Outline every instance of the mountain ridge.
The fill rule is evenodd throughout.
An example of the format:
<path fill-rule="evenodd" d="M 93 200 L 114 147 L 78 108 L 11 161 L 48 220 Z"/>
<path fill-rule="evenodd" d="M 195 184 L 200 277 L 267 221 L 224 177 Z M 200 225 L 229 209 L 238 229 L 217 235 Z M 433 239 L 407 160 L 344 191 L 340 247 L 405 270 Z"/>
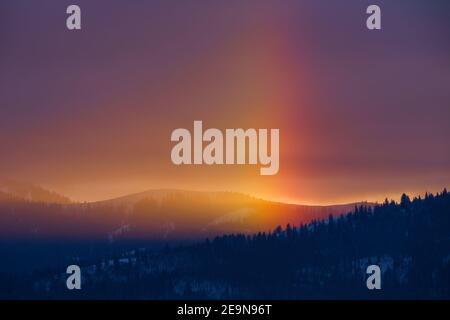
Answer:
<path fill-rule="evenodd" d="M 21 201 L 38 202 L 49 203 L 64 204 L 68 204 L 72 202 L 69 198 L 56 192 L 48 190 L 40 186 L 30 183 L 23 182 L 6 179 L 0 179 L 0 201 Z"/>
<path fill-rule="evenodd" d="M 313 220 L 327 218 L 331 215 L 341 215 L 353 210 L 355 206 L 372 206 L 372 204 L 363 202 L 332 206 L 314 206 L 290 204 L 270 201 L 231 191 L 220 192 L 194 191 L 175 189 L 155 189 L 102 201 L 81 203 L 52 203 L 23 201 L 13 202 L 0 202 L 0 237 L 13 234 L 17 236 L 77 238 L 81 237 L 106 239 L 112 241 L 131 239 L 173 240 L 180 239 L 200 239 L 227 233 L 250 233 L 273 230 L 278 225 L 298 225 L 307 223 Z"/>

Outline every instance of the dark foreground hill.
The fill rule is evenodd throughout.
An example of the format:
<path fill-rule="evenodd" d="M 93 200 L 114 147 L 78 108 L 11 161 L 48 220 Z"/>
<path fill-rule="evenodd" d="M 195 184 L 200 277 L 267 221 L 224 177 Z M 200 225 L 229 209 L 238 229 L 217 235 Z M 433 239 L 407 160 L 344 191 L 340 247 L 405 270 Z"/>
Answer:
<path fill-rule="evenodd" d="M 81 265 L 83 275 L 82 290 L 70 293 L 65 287 L 66 273 L 53 271 L 34 274 L 15 282 L 9 278 L 2 282 L 2 293 L 10 292 L 9 298 L 15 295 L 20 297 L 55 298 L 184 299 L 268 298 L 273 299 L 338 299 L 347 298 L 358 299 L 403 298 L 424 299 L 450 299 L 450 196 L 445 189 L 441 194 L 434 195 L 428 194 L 423 198 L 409 199 L 405 194 L 399 203 L 389 202 L 373 207 L 357 207 L 348 215 L 316 221 L 296 227 L 289 225 L 284 228 L 278 227 L 273 232 L 250 235 L 238 234 L 221 236 L 198 244 L 153 251 L 137 248 L 118 255 L 104 256 L 93 263 Z M 366 286 L 366 267 L 373 263 L 381 268 L 381 290 L 368 290 Z"/>

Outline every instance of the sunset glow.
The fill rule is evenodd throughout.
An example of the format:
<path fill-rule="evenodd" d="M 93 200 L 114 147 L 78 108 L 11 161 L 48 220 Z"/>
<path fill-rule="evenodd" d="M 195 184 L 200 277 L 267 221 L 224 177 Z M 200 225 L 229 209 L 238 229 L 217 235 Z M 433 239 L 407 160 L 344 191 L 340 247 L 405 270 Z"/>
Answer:
<path fill-rule="evenodd" d="M 2 35 L 0 86 L 0 146 L 2 153 L 0 176 L 35 183 L 65 195 L 76 201 L 98 201 L 141 191 L 161 188 L 214 191 L 234 191 L 282 202 L 316 204 L 343 203 L 362 200 L 381 201 L 387 196 L 397 199 L 403 191 L 415 194 L 440 190 L 450 183 L 450 151 L 448 144 L 450 111 L 449 104 L 450 63 L 448 57 L 449 27 L 437 12 L 421 18 L 421 4 L 413 5 L 411 11 L 405 11 L 397 3 L 386 3 L 387 9 L 398 16 L 394 22 L 388 15 L 385 21 L 390 33 L 366 34 L 359 26 L 359 15 L 342 4 L 330 3 L 326 14 L 314 1 L 294 1 L 252 3 L 230 2 L 212 5 L 204 1 L 168 5 L 163 1 L 149 3 L 133 3 L 123 12 L 120 2 L 110 1 L 108 15 L 102 14 L 102 6 L 89 1 L 79 1 L 96 20 L 86 17 L 89 31 L 71 34 L 55 26 L 59 10 L 57 6 L 27 4 L 29 10 L 22 10 L 20 5 L 1 4 L 0 20 L 9 23 L 9 32 Z M 246 165 L 224 166 L 177 166 L 172 163 L 170 134 L 174 129 L 189 127 L 199 118 L 210 128 L 280 128 L 280 169 L 276 176 L 260 176 L 258 167 Z M 421 28 L 408 25 L 407 20 L 437 18 L 422 21 Z M 356 1 L 349 1 L 357 12 L 365 6 Z M 119 13 L 121 23 L 115 23 Z"/>

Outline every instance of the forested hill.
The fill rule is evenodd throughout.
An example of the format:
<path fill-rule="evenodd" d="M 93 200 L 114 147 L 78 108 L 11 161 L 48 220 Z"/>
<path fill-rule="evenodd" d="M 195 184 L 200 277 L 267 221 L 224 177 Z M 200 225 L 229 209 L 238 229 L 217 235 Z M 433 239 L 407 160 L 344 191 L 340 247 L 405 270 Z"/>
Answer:
<path fill-rule="evenodd" d="M 272 232 L 252 235 L 226 235 L 194 245 L 170 248 L 157 253 L 143 249 L 127 252 L 120 256 L 103 257 L 95 264 L 81 267 L 89 274 L 84 279 L 82 292 L 69 294 L 64 285 L 65 275 L 48 277 L 41 275 L 35 282 L 36 294 L 41 297 L 128 298 L 151 298 L 155 299 L 176 298 L 270 298 L 275 299 L 328 298 L 333 299 L 348 298 L 367 299 L 390 298 L 450 298 L 450 194 L 446 190 L 436 195 L 428 194 L 423 198 L 411 199 L 404 194 L 400 203 L 389 202 L 373 207 L 358 207 L 350 214 L 320 221 L 314 221 L 306 225 L 279 227 Z M 382 275 L 382 290 L 368 290 L 366 286 L 366 267 L 372 264 L 380 265 Z"/>

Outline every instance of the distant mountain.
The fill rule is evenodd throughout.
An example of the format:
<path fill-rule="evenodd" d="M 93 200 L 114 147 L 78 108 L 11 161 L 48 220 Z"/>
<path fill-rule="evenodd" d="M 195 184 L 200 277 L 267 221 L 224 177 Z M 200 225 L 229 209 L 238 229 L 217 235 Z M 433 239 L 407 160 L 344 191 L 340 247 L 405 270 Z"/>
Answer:
<path fill-rule="evenodd" d="M 205 235 L 241 232 L 250 233 L 263 230 L 270 231 L 278 225 L 294 224 L 298 225 L 317 219 L 326 218 L 330 215 L 338 215 L 352 211 L 355 206 L 363 203 L 354 203 L 342 205 L 322 206 L 313 206 L 289 204 L 264 200 L 236 192 L 209 192 L 163 189 L 143 192 L 92 204 L 100 207 L 111 206 L 120 211 L 128 213 L 127 218 L 128 226 L 137 233 L 143 235 L 154 226 L 158 226 L 164 237 L 168 237 L 171 233 L 182 234 L 189 237 L 189 234 Z"/>
<path fill-rule="evenodd" d="M 92 237 L 114 241 L 122 239 L 153 239 L 158 240 L 201 239 L 227 233 L 252 233 L 260 231 L 270 231 L 279 225 L 299 225 L 317 219 L 326 218 L 330 215 L 337 215 L 349 212 L 359 203 L 331 206 L 315 206 L 297 205 L 273 202 L 234 192 L 207 192 L 176 190 L 153 190 L 109 200 L 83 204 L 57 201 L 55 205 L 32 203 L 28 201 L 11 204 L 0 203 L 0 235 L 11 234 L 37 237 L 56 236 L 72 238 L 77 237 Z M 38 188 L 48 200 L 52 194 L 45 192 Z M 54 194 L 56 201 L 62 199 Z"/>
<path fill-rule="evenodd" d="M 11 201 L 23 201 L 36 202 L 49 203 L 66 204 L 71 202 L 69 198 L 66 197 L 32 184 L 21 182 L 14 181 L 10 180 L 0 180 L 0 201 L 4 202 Z"/>

